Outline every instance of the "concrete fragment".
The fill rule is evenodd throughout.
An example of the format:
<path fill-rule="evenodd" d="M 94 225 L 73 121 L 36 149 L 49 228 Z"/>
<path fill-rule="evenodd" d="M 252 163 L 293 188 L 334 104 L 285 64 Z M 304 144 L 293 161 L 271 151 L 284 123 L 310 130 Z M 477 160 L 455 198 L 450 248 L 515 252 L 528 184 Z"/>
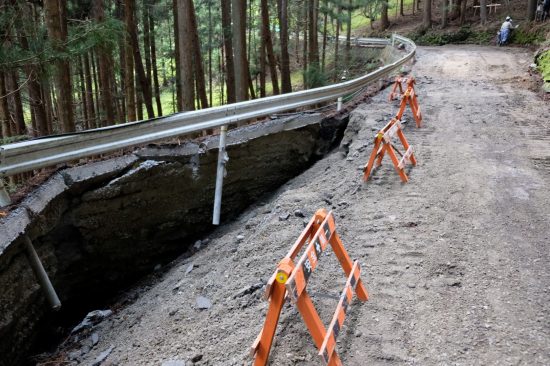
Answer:
<path fill-rule="evenodd" d="M 96 332 L 92 333 L 91 338 L 91 344 L 93 348 L 99 341 L 99 337 L 98 333 L 94 333 Z"/>
<path fill-rule="evenodd" d="M 208 310 L 209 309 L 212 307 L 212 302 L 207 298 L 203 296 L 198 296 L 196 300 L 196 304 L 198 309 L 204 310 Z"/>
<path fill-rule="evenodd" d="M 279 221 L 284 221 L 288 220 L 289 216 L 290 218 L 290 213 L 286 212 L 282 214 L 279 217 Z"/>
<path fill-rule="evenodd" d="M 298 209 L 294 211 L 294 215 L 297 217 L 304 218 L 305 216 L 303 212 L 299 209 Z"/>
<path fill-rule="evenodd" d="M 165 361 L 160 365 L 163 366 L 186 366 L 186 362 L 182 360 L 168 360 L 170 361 Z"/>
<path fill-rule="evenodd" d="M 107 358 L 110 355 L 114 348 L 114 346 L 110 346 L 107 350 L 103 351 L 99 356 L 98 355 L 92 364 L 92 366 L 98 366 L 102 364 Z"/>

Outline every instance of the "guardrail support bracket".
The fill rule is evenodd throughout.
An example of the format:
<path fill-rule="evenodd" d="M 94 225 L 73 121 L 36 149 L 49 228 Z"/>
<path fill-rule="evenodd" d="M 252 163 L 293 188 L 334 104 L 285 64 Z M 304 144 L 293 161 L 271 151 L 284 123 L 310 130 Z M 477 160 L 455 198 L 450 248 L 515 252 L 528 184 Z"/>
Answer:
<path fill-rule="evenodd" d="M 31 240 L 27 234 L 23 235 L 24 243 L 28 258 L 29 262 L 38 282 L 43 290 L 48 302 L 53 310 L 57 310 L 61 307 L 61 303 L 57 294 L 35 250 Z"/>

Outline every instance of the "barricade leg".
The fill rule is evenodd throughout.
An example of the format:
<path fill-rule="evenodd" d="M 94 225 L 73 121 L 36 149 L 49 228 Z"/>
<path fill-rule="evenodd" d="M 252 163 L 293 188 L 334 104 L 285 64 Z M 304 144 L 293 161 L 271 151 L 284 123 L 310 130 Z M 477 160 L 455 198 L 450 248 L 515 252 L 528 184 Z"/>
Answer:
<path fill-rule="evenodd" d="M 410 146 L 402 130 L 398 130 L 397 134 L 406 152 L 410 147 Z M 417 164 L 416 158 L 412 152 L 409 158 L 410 161 L 413 166 L 416 166 Z"/>
<path fill-rule="evenodd" d="M 391 159 L 394 165 L 395 169 L 401 178 L 401 179 L 404 183 L 408 182 L 408 178 L 404 171 L 404 169 L 399 168 L 399 160 L 397 157 L 393 148 L 389 143 L 387 146 L 386 144 L 386 148 Z"/>
<path fill-rule="evenodd" d="M 269 306 L 263 328 L 252 348 L 251 352 L 257 354 L 254 363 L 255 366 L 263 366 L 267 365 L 269 355 L 276 329 L 284 302 L 286 291 L 284 284 L 277 282 L 275 282 L 272 287 Z"/>
<path fill-rule="evenodd" d="M 413 115 L 415 119 L 417 126 L 417 127 L 421 127 L 422 117 L 422 116 L 415 91 L 413 89 L 412 94 L 412 96 L 409 101 Z"/>
<path fill-rule="evenodd" d="M 347 277 L 349 277 L 352 271 L 353 263 L 347 252 L 344 247 L 342 242 L 337 233 L 335 232 L 329 241 L 333 250 L 339 261 Z M 358 298 L 362 301 L 368 301 L 368 294 L 366 288 L 365 288 L 361 279 L 359 279 L 356 289 L 356 293 Z"/>
<path fill-rule="evenodd" d="M 378 136 L 375 141 L 375 144 L 372 152 L 368 162 L 365 168 L 364 177 L 364 181 L 368 180 L 373 168 L 374 162 L 378 154 L 378 152 L 380 148 L 381 142 L 381 140 Z"/>
<path fill-rule="evenodd" d="M 385 155 L 386 149 L 386 147 L 384 146 L 381 148 L 380 148 L 377 154 L 378 158 L 377 157 L 376 167 L 379 167 L 382 163 L 382 161 Z"/>
<path fill-rule="evenodd" d="M 403 94 L 403 90 L 402 83 L 401 85 L 402 79 L 399 77 L 397 77 L 391 91 L 389 95 L 389 100 L 390 102 L 395 99 L 397 95 L 401 95 Z M 397 91 L 397 88 L 399 88 L 399 94 L 395 91 Z"/>
<path fill-rule="evenodd" d="M 402 99 L 400 106 L 395 118 L 401 121 L 408 102 L 409 96 L 409 91 L 407 90 L 403 96 Z"/>

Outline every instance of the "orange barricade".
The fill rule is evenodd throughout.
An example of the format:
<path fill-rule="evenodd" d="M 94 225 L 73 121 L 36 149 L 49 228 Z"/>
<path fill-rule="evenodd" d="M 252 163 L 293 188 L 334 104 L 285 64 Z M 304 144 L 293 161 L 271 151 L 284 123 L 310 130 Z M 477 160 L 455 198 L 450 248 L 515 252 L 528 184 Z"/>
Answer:
<path fill-rule="evenodd" d="M 415 120 L 417 127 L 421 127 L 422 120 L 422 116 L 418 102 L 417 97 L 414 86 L 416 82 L 414 77 L 408 78 L 403 78 L 397 77 L 391 92 L 389 96 L 389 100 L 397 99 L 397 97 L 401 97 L 401 103 L 396 118 L 401 121 L 404 112 L 408 103 L 410 107 Z M 403 89 L 402 82 L 406 82 L 407 86 L 404 92 Z M 396 90 L 399 89 L 399 92 Z"/>
<path fill-rule="evenodd" d="M 254 365 L 266 365 L 275 333 L 280 314 L 285 300 L 289 298 L 295 303 L 310 333 L 322 359 L 329 365 L 342 365 L 336 350 L 336 339 L 342 326 L 347 311 L 352 299 L 352 289 L 356 294 L 360 301 L 368 301 L 368 294 L 360 278 L 360 269 L 358 261 L 352 262 L 339 237 L 335 230 L 335 221 L 332 213 L 323 209 L 317 211 L 288 253 L 279 264 L 276 271 L 267 283 L 265 296 L 269 301 L 269 306 L 263 328 L 251 348 L 251 355 L 255 358 Z M 344 289 L 342 293 L 335 313 L 327 331 L 321 320 L 306 289 L 309 278 L 317 266 L 322 253 L 329 243 L 330 244 L 348 278 Z M 305 244 L 307 248 L 296 264 L 294 260 Z"/>
<path fill-rule="evenodd" d="M 376 167 L 380 166 L 383 158 L 386 153 L 390 156 L 396 170 L 400 176 L 403 182 L 407 182 L 408 178 L 404 170 L 404 166 L 407 160 L 410 161 L 413 166 L 416 166 L 416 159 L 414 155 L 412 147 L 408 143 L 402 130 L 399 119 L 394 118 L 376 135 L 375 140 L 374 147 L 369 160 L 364 169 L 364 180 L 367 181 L 372 171 L 376 159 Z M 406 151 L 402 155 L 393 145 L 391 139 L 396 133 Z M 396 154 L 396 151 L 402 158 L 399 160 Z"/>
<path fill-rule="evenodd" d="M 397 77 L 394 83 L 391 91 L 389 95 L 388 101 L 390 102 L 403 96 L 404 90 L 402 84 L 402 83 L 407 81 L 407 79 L 405 78 Z M 399 89 L 399 91 L 396 90 Z"/>

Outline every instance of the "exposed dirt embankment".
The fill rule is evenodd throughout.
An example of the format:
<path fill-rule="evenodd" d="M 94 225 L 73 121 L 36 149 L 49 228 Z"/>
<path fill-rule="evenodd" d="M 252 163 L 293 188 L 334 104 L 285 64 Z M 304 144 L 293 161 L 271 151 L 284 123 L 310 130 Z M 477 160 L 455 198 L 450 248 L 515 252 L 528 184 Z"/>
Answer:
<path fill-rule="evenodd" d="M 0 221 L 0 365 L 19 364 L 25 357 L 28 349 L 40 335 L 39 330 L 92 309 L 123 286 L 187 250 L 197 237 L 213 229 L 211 224 L 217 157 L 218 138 L 212 137 L 199 143 L 191 142 L 180 145 L 151 146 L 122 157 L 61 171 L 53 176 Z M 284 121 L 269 121 L 229 131 L 227 152 L 229 156 L 223 194 L 222 219 L 231 219 L 261 196 L 273 190 L 308 167 L 326 152 L 342 134 L 347 121 L 334 119 L 321 122 L 323 116 L 316 114 L 288 118 Z M 22 233 L 29 235 L 64 305 L 60 314 L 51 313 L 28 263 L 21 241 Z M 263 136 L 266 129 L 280 132 Z M 317 122 L 305 127 L 308 122 Z"/>

